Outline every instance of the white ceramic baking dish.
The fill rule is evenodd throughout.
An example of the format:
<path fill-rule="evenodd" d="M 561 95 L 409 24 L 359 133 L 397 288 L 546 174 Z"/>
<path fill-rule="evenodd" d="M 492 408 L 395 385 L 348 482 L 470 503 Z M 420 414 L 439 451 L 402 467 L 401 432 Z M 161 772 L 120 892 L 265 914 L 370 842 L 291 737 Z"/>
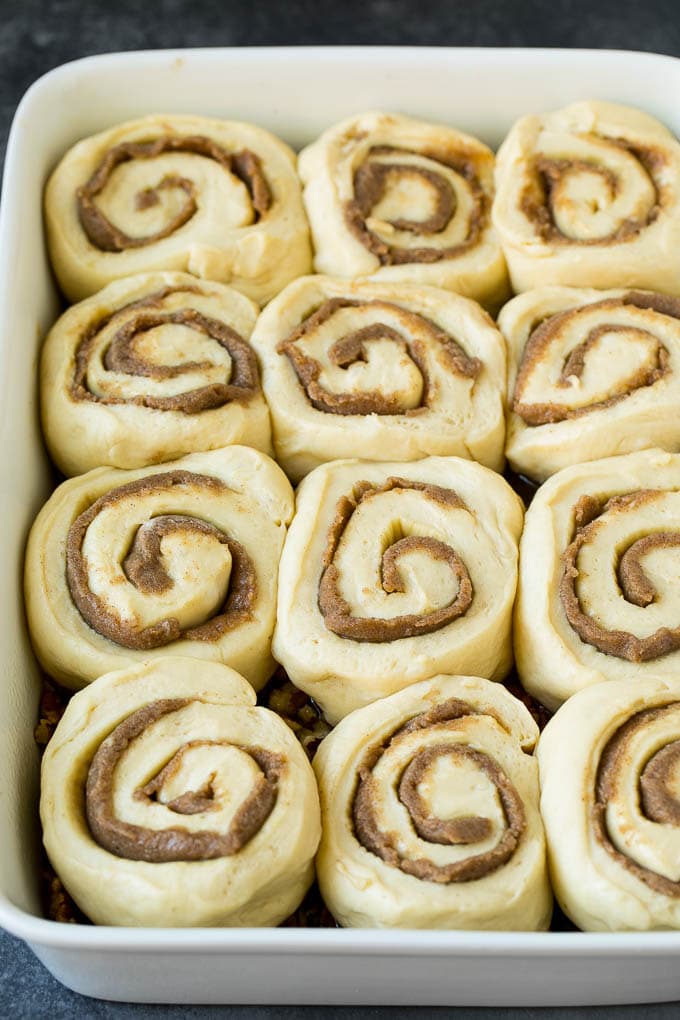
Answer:
<path fill-rule="evenodd" d="M 47 967 L 67 986 L 91 996 L 122 1000 L 209 1003 L 338 1003 L 528 1005 L 641 1002 L 680 999 L 680 932 L 617 935 L 319 930 L 141 930 L 63 925 L 41 919 L 38 899 L 37 752 L 32 738 L 40 683 L 24 626 L 20 580 L 25 535 L 37 508 L 48 493 L 51 478 L 38 431 L 36 361 L 40 338 L 55 316 L 59 304 L 44 250 L 40 196 L 48 172 L 65 149 L 79 138 L 126 119 L 153 112 L 189 112 L 251 120 L 268 128 L 297 146 L 309 141 L 327 125 L 354 112 L 380 107 L 456 125 L 496 145 L 517 116 L 589 97 L 617 100 L 647 109 L 680 135 L 680 61 L 669 57 L 625 52 L 495 49 L 308 48 L 217 50 L 129 53 L 90 58 L 61 67 L 39 80 L 24 97 L 15 119 L 7 152 L 0 224 L 0 445 L 6 461 L 0 477 L 0 678 L 0 924 L 27 941 Z"/>

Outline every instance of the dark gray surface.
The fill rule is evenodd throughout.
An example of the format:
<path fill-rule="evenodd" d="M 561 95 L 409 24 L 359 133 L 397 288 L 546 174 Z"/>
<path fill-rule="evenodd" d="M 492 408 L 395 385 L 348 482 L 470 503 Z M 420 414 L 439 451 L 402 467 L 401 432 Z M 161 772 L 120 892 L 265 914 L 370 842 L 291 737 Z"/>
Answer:
<path fill-rule="evenodd" d="M 292 0 L 270 4 L 248 0 L 167 0 L 144 7 L 138 0 L 114 0 L 110 7 L 82 0 L 53 0 L 49 3 L 0 1 L 0 156 L 4 149 L 11 118 L 21 96 L 31 82 L 53 67 L 80 56 L 116 50 L 194 46 L 337 44 L 407 44 L 461 46 L 550 46 L 646 49 L 680 56 L 680 5 L 677 0 L 575 0 L 555 0 L 551 3 L 504 0 L 432 0 L 426 5 L 413 0 Z M 335 1018 L 343 1020 L 382 1018 L 467 1016 L 481 1020 L 499 1017 L 613 1018 L 668 1018 L 680 1016 L 680 1003 L 651 1006 L 537 1010 L 521 1009 L 419 1009 L 339 1007 L 178 1007 L 113 1004 L 87 999 L 63 989 L 20 942 L 0 932 L 0 1020 L 29 1017 L 57 1020 L 132 1016 L 178 1020 L 246 1017 L 250 1020 Z"/>

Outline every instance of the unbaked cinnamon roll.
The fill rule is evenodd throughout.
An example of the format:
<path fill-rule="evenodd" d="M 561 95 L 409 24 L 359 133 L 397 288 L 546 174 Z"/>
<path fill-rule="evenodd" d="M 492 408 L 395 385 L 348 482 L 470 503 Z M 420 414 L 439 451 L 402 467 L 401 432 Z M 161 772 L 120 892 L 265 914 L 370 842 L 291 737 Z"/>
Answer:
<path fill-rule="evenodd" d="M 424 456 L 441 454 L 469 457 L 497 470 L 502 469 L 504 432 L 505 343 L 490 317 L 473 301 L 433 288 L 341 280 L 315 276 L 294 281 L 262 312 L 251 340 L 262 364 L 264 389 L 271 410 L 277 459 L 292 479 L 297 481 L 320 463 L 357 454 L 368 460 L 415 460 Z"/>
<path fill-rule="evenodd" d="M 638 110 L 606 102 L 579 102 L 549 114 L 524 116 L 513 127 L 498 151 L 493 221 L 500 237 L 515 292 L 552 284 L 565 284 L 580 287 L 642 287 L 680 295 L 680 145 L 662 124 Z"/>
<path fill-rule="evenodd" d="M 538 930 L 548 928 L 552 899 L 547 874 L 544 838 L 538 807 L 538 770 L 532 753 L 539 731 L 525 706 L 500 685 L 475 677 L 437 676 L 349 714 L 322 743 L 313 762 L 320 788 L 323 833 L 316 866 L 325 903 L 345 927 L 372 927 Z"/>
<path fill-rule="evenodd" d="M 680 299 L 648 291 L 601 291 L 551 287 L 528 292 L 513 299 L 502 310 L 498 323 L 509 344 L 509 415 L 506 453 L 514 469 L 540 481 L 567 465 L 655 446 L 673 451 L 680 449 L 680 421 L 676 413 L 680 394 Z"/>
<path fill-rule="evenodd" d="M 474 138 L 453 129 L 393 114 L 370 112 L 333 125 L 299 155 L 299 171 L 304 184 L 304 200 L 312 230 L 317 272 L 344 277 L 370 276 L 385 281 L 405 281 L 442 287 L 475 299 L 493 309 L 500 305 L 508 293 L 507 273 L 499 242 L 489 220 L 493 191 L 494 156 L 490 149 Z"/>
<path fill-rule="evenodd" d="M 248 341 L 257 317 L 257 306 L 235 290 L 181 273 L 152 273 L 119 280 L 64 313 L 47 336 L 41 358 L 41 405 L 44 435 L 53 460 L 66 475 L 74 475 L 104 465 L 130 469 L 170 460 L 188 453 L 242 443 L 271 453 L 269 414 L 261 389 L 257 358 Z"/>
<path fill-rule="evenodd" d="M 222 665 L 177 657 L 168 657 L 102 676 L 71 700 L 45 752 L 42 767 L 41 815 L 45 845 L 51 862 L 78 907 L 96 924 L 140 926 L 262 926 L 279 924 L 299 905 L 314 876 L 313 858 L 320 836 L 319 806 L 315 778 L 303 749 L 287 725 L 273 712 L 255 705 L 255 692 L 237 672 Z"/>
<path fill-rule="evenodd" d="M 61 288 L 71 301 L 80 301 L 116 279 L 151 270 L 185 270 L 197 276 L 230 284 L 262 305 L 294 278 L 310 270 L 311 256 L 308 229 L 302 205 L 293 152 L 270 133 L 254 125 L 195 116 L 156 116 L 127 122 L 81 141 L 66 153 L 48 182 L 45 198 L 45 216 L 50 257 Z"/>
<path fill-rule="evenodd" d="M 678 765 L 680 761 L 680 682 L 676 676 L 647 676 L 595 686 L 576 694 L 555 715 L 541 735 L 537 753 L 542 787 L 541 809 L 546 829 L 554 890 L 564 912 L 583 930 L 640 930 L 680 928 L 680 797 L 678 793 Z"/>
<path fill-rule="evenodd" d="M 100 468 L 61 484 L 40 512 L 29 535 L 25 572 L 26 611 L 34 649 L 46 671 L 67 686 L 77 688 L 105 672 L 171 653 L 229 663 L 259 689 L 274 669 L 269 647 L 274 626 L 278 562 L 286 529 L 293 512 L 293 492 L 276 463 L 254 449 L 236 446 L 208 453 L 191 455 L 169 464 L 133 471 Z"/>
<path fill-rule="evenodd" d="M 651 450 L 574 466 L 557 473 L 539 489 L 528 511 L 520 548 L 520 578 L 514 628 L 516 662 L 523 685 L 551 709 L 581 689 L 604 680 L 675 676 L 680 670 L 680 590 L 677 583 L 680 549 L 680 455 Z"/>
<path fill-rule="evenodd" d="M 510 620 L 516 585 L 517 544 L 523 519 L 521 501 L 499 475 L 468 460 L 432 457 L 413 463 L 382 463 L 339 461 L 319 467 L 304 479 L 297 492 L 297 510 L 282 553 L 274 653 L 296 685 L 314 697 L 331 723 L 363 705 L 444 671 L 474 673 L 501 680 L 511 665 Z"/>

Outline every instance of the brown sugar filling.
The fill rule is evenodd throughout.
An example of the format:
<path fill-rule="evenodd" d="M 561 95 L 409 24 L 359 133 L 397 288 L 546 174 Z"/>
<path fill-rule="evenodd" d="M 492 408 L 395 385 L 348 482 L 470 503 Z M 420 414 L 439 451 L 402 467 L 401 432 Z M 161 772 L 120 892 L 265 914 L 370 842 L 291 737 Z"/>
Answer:
<path fill-rule="evenodd" d="M 77 211 L 81 225 L 91 244 L 102 251 L 117 252 L 150 245 L 171 235 L 187 223 L 195 214 L 198 208 L 195 185 L 191 180 L 175 175 L 167 175 L 156 186 L 145 189 L 136 195 L 135 206 L 139 211 L 154 206 L 160 201 L 160 191 L 181 189 L 186 196 L 183 206 L 161 230 L 147 236 L 133 237 L 115 227 L 97 205 L 95 199 L 106 187 L 115 169 L 120 165 L 131 160 L 153 158 L 167 152 L 182 152 L 200 156 L 214 160 L 227 172 L 237 177 L 247 188 L 256 220 L 262 217 L 271 206 L 271 193 L 257 155 L 248 150 L 230 153 L 204 136 L 178 136 L 166 135 L 149 142 L 124 142 L 110 149 L 86 183 L 76 190 Z"/>
<path fill-rule="evenodd" d="M 412 336 L 415 330 L 424 331 L 432 343 L 448 371 L 465 378 L 476 379 L 483 365 L 477 358 L 470 358 L 453 338 L 429 319 L 389 302 L 355 300 L 344 298 L 334 298 L 327 300 L 301 323 L 289 336 L 278 344 L 277 353 L 287 356 L 310 403 L 316 410 L 341 415 L 416 415 L 429 405 L 430 385 L 425 344 Z M 345 369 L 355 362 L 367 360 L 366 344 L 379 339 L 389 339 L 406 351 L 420 373 L 423 383 L 421 399 L 418 408 L 403 408 L 397 397 L 387 396 L 378 390 L 355 393 L 334 393 L 323 387 L 319 381 L 323 368 L 316 359 L 306 354 L 298 345 L 331 319 L 339 311 L 348 308 L 384 310 L 399 320 L 402 330 L 378 323 L 353 331 L 338 339 L 327 352 L 333 364 Z"/>
<path fill-rule="evenodd" d="M 526 820 L 522 801 L 514 786 L 499 766 L 488 754 L 463 744 L 445 742 L 447 725 L 467 716 L 480 714 L 460 699 L 450 699 L 439 706 L 412 719 L 379 746 L 368 750 L 358 771 L 358 782 L 351 809 L 355 837 L 365 849 L 379 857 L 389 865 L 422 880 L 443 884 L 478 880 L 492 873 L 509 861 L 515 852 L 526 829 Z M 380 793 L 380 785 L 374 774 L 374 769 L 386 751 L 393 748 L 415 730 L 426 730 L 434 726 L 442 730 L 442 743 L 428 745 L 414 756 L 403 771 L 397 785 L 397 796 L 407 811 L 415 833 L 425 841 L 441 845 L 471 845 L 489 837 L 492 830 L 490 819 L 479 816 L 468 816 L 446 820 L 430 816 L 418 790 L 418 785 L 433 763 L 441 756 L 471 761 L 490 781 L 496 789 L 504 814 L 506 826 L 497 844 L 485 852 L 442 866 L 425 857 L 411 858 L 405 856 L 398 850 L 399 834 L 381 830 L 375 806 Z"/>
<path fill-rule="evenodd" d="M 641 865 L 617 849 L 610 838 L 606 818 L 607 804 L 616 797 L 620 778 L 630 766 L 629 745 L 636 731 L 678 710 L 679 702 L 642 710 L 626 721 L 609 740 L 602 753 L 595 782 L 595 797 L 592 809 L 592 821 L 595 837 L 615 861 L 656 893 L 675 898 L 680 898 L 680 884 Z M 655 752 L 645 766 L 639 779 L 640 805 L 643 815 L 653 822 L 676 827 L 680 825 L 680 805 L 669 789 L 669 780 L 680 756 L 680 740 L 676 740 Z"/>
<path fill-rule="evenodd" d="M 162 303 L 165 298 L 176 293 L 200 294 L 199 287 L 168 287 L 119 309 L 96 323 L 85 333 L 76 350 L 74 372 L 70 390 L 72 398 L 77 401 L 89 401 L 107 405 L 131 404 L 159 410 L 167 410 L 193 414 L 235 402 L 245 403 L 261 392 L 257 359 L 249 344 L 226 324 L 189 307 L 171 312 L 162 312 Z M 117 318 L 123 318 L 122 324 L 116 331 L 103 357 L 104 368 L 108 371 L 160 380 L 179 377 L 185 373 L 199 371 L 212 367 L 208 361 L 192 361 L 177 365 L 158 365 L 148 361 L 137 353 L 136 346 L 139 336 L 149 330 L 171 324 L 183 325 L 208 337 L 228 352 L 232 362 L 232 372 L 229 384 L 214 383 L 181 393 L 165 396 L 146 394 L 127 397 L 99 395 L 90 390 L 87 379 L 90 359 L 96 347 L 99 334 Z"/>
<path fill-rule="evenodd" d="M 129 745 L 157 720 L 190 704 L 190 699 L 163 699 L 151 703 L 131 714 L 100 744 L 89 767 L 85 795 L 87 822 L 93 837 L 100 846 L 118 857 L 153 863 L 206 860 L 235 855 L 258 833 L 271 813 L 276 802 L 279 782 L 285 767 L 283 756 L 257 747 L 238 747 L 241 751 L 249 755 L 260 770 L 253 788 L 236 812 L 227 831 L 222 833 L 208 829 L 193 832 L 181 826 L 156 830 L 123 821 L 116 816 L 114 805 L 115 770 Z M 220 741 L 191 741 L 181 746 L 166 765 L 146 784 L 135 791 L 134 799 L 151 805 L 163 784 L 180 768 L 183 756 L 190 748 L 220 746 Z M 186 792 L 164 806 L 178 815 L 190 815 L 216 809 L 209 780 L 200 790 Z"/>
<path fill-rule="evenodd" d="M 599 309 L 619 309 L 629 307 L 651 310 L 659 314 L 680 320 L 680 299 L 658 294 L 632 291 L 619 298 L 612 298 L 568 310 L 554 315 L 543 321 L 533 330 L 526 343 L 520 362 L 511 409 L 530 427 L 577 418 L 595 411 L 612 407 L 639 389 L 651 386 L 669 373 L 670 354 L 663 342 L 654 336 L 652 331 L 623 325 L 599 325 L 588 331 L 582 342 L 575 347 L 566 358 L 557 385 L 567 386 L 570 375 L 581 377 L 589 351 L 597 344 L 602 335 L 613 332 L 629 333 L 633 328 L 641 335 L 653 337 L 656 347 L 655 363 L 650 367 L 643 366 L 628 378 L 618 382 L 609 398 L 582 407 L 572 408 L 567 405 L 552 402 L 540 403 L 528 403 L 523 400 L 523 393 L 535 368 L 549 353 L 550 347 L 563 328 Z"/>
<path fill-rule="evenodd" d="M 632 662 L 644 662 L 659 658 L 680 648 L 680 625 L 674 628 L 664 627 L 645 638 L 639 638 L 627 631 L 607 629 L 582 610 L 577 588 L 579 577 L 578 559 L 580 551 L 600 528 L 608 526 L 604 517 L 628 512 L 664 494 L 659 490 L 640 490 L 636 492 L 600 501 L 599 508 L 593 497 L 586 497 L 578 503 L 575 509 L 575 533 L 562 558 L 563 569 L 559 589 L 560 597 L 568 622 L 582 640 L 606 654 Z M 656 593 L 644 571 L 641 561 L 650 551 L 660 548 L 675 548 L 680 546 L 680 532 L 658 531 L 634 540 L 620 556 L 616 572 L 618 583 L 623 596 L 629 603 L 641 607 L 651 604 L 656 599 Z"/>
<path fill-rule="evenodd" d="M 489 199 L 479 182 L 474 161 L 465 157 L 432 152 L 416 153 L 431 161 L 454 171 L 465 180 L 472 199 L 472 209 L 469 217 L 464 241 L 451 246 L 437 247 L 431 244 L 412 248 L 389 244 L 369 228 L 366 221 L 383 196 L 388 185 L 401 177 L 408 176 L 422 179 L 436 195 L 434 211 L 426 220 L 417 220 L 401 217 L 389 222 L 394 229 L 425 237 L 431 237 L 444 230 L 457 210 L 455 193 L 445 175 L 429 167 L 419 167 L 406 163 L 398 163 L 399 156 L 409 150 L 386 146 L 375 146 L 369 150 L 367 158 L 355 171 L 353 186 L 353 198 L 345 204 L 344 213 L 345 221 L 352 234 L 384 265 L 396 265 L 420 262 L 432 263 L 460 256 L 477 244 L 488 221 Z M 388 164 L 371 158 L 380 155 L 395 155 L 395 163 Z"/>
<path fill-rule="evenodd" d="M 66 547 L 66 579 L 73 602 L 84 620 L 97 633 L 123 647 L 139 650 L 151 650 L 183 638 L 189 640 L 216 641 L 224 634 L 240 626 L 251 617 L 257 596 L 257 580 L 254 566 L 244 547 L 212 524 L 182 515 L 165 515 L 152 518 L 138 529 L 130 550 L 122 566 L 129 581 L 141 591 L 151 594 L 167 591 L 172 583 L 163 568 L 160 557 L 160 542 L 165 535 L 178 532 L 207 534 L 219 543 L 228 546 L 232 559 L 228 594 L 219 611 L 204 623 L 183 630 L 177 618 L 169 617 L 151 626 L 141 628 L 121 618 L 107 604 L 105 598 L 94 593 L 89 586 L 87 561 L 82 548 L 88 528 L 102 510 L 124 500 L 136 501 L 159 491 L 171 491 L 174 486 L 189 486 L 213 492 L 226 489 L 224 483 L 214 477 L 176 470 L 142 478 L 111 490 L 97 500 L 74 520 L 68 532 Z"/>
<path fill-rule="evenodd" d="M 640 162 L 654 189 L 655 199 L 645 216 L 625 219 L 611 234 L 602 237 L 579 239 L 563 234 L 555 221 L 553 210 L 553 197 L 566 174 L 582 172 L 595 173 L 603 180 L 612 197 L 615 197 L 620 187 L 619 180 L 611 170 L 593 161 L 584 160 L 554 159 L 539 154 L 532 162 L 529 171 L 529 179 L 520 197 L 520 209 L 534 227 L 536 235 L 544 241 L 555 244 L 571 244 L 583 246 L 593 246 L 628 242 L 634 239 L 647 227 L 657 219 L 666 202 L 666 188 L 661 179 L 661 172 L 667 163 L 663 154 L 655 150 L 635 147 L 622 139 L 607 138 L 607 142 L 628 152 Z"/>
<path fill-rule="evenodd" d="M 343 638 L 364 642 L 379 643 L 431 633 L 447 625 L 466 613 L 473 601 L 473 588 L 467 567 L 455 551 L 446 543 L 428 536 L 407 536 L 393 543 L 383 554 L 381 566 L 382 588 L 387 593 L 404 591 L 399 565 L 399 558 L 415 550 L 426 552 L 431 559 L 446 562 L 459 582 L 458 592 L 451 603 L 424 615 L 410 614 L 389 618 L 368 618 L 355 616 L 339 591 L 340 573 L 334 562 L 335 555 L 351 516 L 360 504 L 383 493 L 396 490 L 414 490 L 422 493 L 426 498 L 457 508 L 468 509 L 454 491 L 429 484 L 391 477 L 382 485 L 376 486 L 366 482 L 357 482 L 351 497 L 342 497 L 338 502 L 335 517 L 330 527 L 323 559 L 323 570 L 319 584 L 318 604 L 326 627 Z"/>

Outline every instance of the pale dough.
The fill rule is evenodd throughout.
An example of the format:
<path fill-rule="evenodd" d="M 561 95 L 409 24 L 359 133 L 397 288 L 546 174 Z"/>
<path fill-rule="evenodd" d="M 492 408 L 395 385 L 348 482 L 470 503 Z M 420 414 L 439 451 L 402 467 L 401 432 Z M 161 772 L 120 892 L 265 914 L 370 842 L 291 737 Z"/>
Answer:
<path fill-rule="evenodd" d="M 291 280 L 311 269 L 311 253 L 308 228 L 302 204 L 294 152 L 272 134 L 251 124 L 188 115 L 158 115 L 123 123 L 79 142 L 66 153 L 49 180 L 45 195 L 45 216 L 50 257 L 61 288 L 71 301 L 80 301 L 116 279 L 151 270 L 179 270 L 231 285 L 262 305 Z M 83 202 L 89 211 L 90 225 L 83 217 Z"/>
<path fill-rule="evenodd" d="M 299 170 L 304 186 L 304 200 L 311 226 L 315 250 L 314 266 L 317 272 L 344 277 L 368 276 L 384 281 L 398 281 L 437 286 L 474 298 L 494 310 L 508 295 L 507 271 L 497 235 L 490 222 L 490 207 L 493 196 L 494 155 L 478 140 L 452 128 L 394 114 L 374 111 L 349 118 L 329 128 L 299 155 Z"/>
<path fill-rule="evenodd" d="M 65 475 L 79 474 L 99 466 L 134 468 L 172 460 L 185 454 L 236 444 L 250 445 L 268 454 L 272 452 L 268 409 L 261 389 L 257 359 L 248 342 L 257 317 L 257 306 L 235 290 L 182 273 L 145 273 L 116 282 L 65 312 L 47 335 L 41 357 L 41 407 L 44 435 L 53 460 Z"/>
<path fill-rule="evenodd" d="M 512 287 L 517 292 L 553 284 L 600 288 L 642 287 L 680 295 L 680 144 L 661 123 L 641 111 L 608 102 L 582 101 L 550 113 L 525 116 L 515 123 L 497 153 L 496 190 L 492 216 L 508 265 Z"/>
<path fill-rule="evenodd" d="M 264 390 L 271 411 L 277 459 L 295 482 L 322 462 L 358 454 L 366 460 L 415 460 L 428 455 L 454 455 L 471 458 L 496 470 L 502 470 L 504 432 L 505 344 L 494 323 L 476 303 L 439 289 L 405 284 L 350 281 L 314 276 L 294 281 L 262 312 L 251 340 L 262 364 Z"/>
<path fill-rule="evenodd" d="M 538 808 L 538 769 L 532 753 L 539 729 L 524 706 L 500 685 L 474 677 L 438 675 L 349 714 L 322 743 L 313 762 L 320 788 L 323 835 L 317 859 L 317 872 L 323 899 L 343 926 L 496 930 L 545 930 L 550 922 L 552 899 L 547 873 L 544 835 Z M 420 770 L 415 807 L 404 790 L 404 782 L 414 770 Z M 468 835 L 442 839 L 441 828 L 458 824 Z M 440 870 L 430 879 L 416 873 L 424 864 Z M 371 845 L 371 836 L 386 848 L 379 854 Z M 504 853 L 501 843 L 511 840 Z"/>
<path fill-rule="evenodd" d="M 293 492 L 281 469 L 268 457 L 252 449 L 236 446 L 207 453 L 194 454 L 168 464 L 131 471 L 100 468 L 61 484 L 40 512 L 29 535 L 25 569 L 26 614 L 34 649 L 45 670 L 66 686 L 78 688 L 105 672 L 169 654 L 178 654 L 227 663 L 238 669 L 257 689 L 264 684 L 275 667 L 269 650 L 274 627 L 278 562 L 288 522 L 293 514 Z M 109 631 L 124 630 L 125 645 L 118 636 L 104 636 L 96 629 L 103 615 Z M 81 596 L 89 623 L 74 600 L 74 580 L 80 578 Z M 69 549 L 69 536 L 79 527 L 81 540 Z M 210 631 L 224 612 L 228 616 L 220 630 Z"/>
<path fill-rule="evenodd" d="M 679 550 L 672 543 L 680 528 L 680 455 L 649 450 L 578 465 L 558 472 L 539 489 L 528 510 L 520 547 L 520 572 L 514 623 L 514 647 L 518 671 L 524 687 L 552 710 L 581 689 L 605 680 L 674 676 L 680 671 L 680 650 L 673 647 L 680 639 L 677 629 L 680 618 L 680 590 L 677 583 Z M 628 563 L 632 589 L 652 586 L 643 598 L 627 592 L 621 569 Z M 573 626 L 560 587 L 571 597 Z M 649 642 L 663 643 L 655 655 Z M 574 562 L 565 559 L 571 549 Z"/>
<path fill-rule="evenodd" d="M 552 880 L 555 894 L 566 914 L 584 931 L 662 930 L 680 927 L 680 826 L 658 802 L 654 805 L 654 794 L 669 792 L 677 814 L 677 769 L 663 770 L 671 781 L 664 792 L 664 777 L 652 774 L 680 741 L 680 682 L 676 676 L 647 675 L 596 685 L 574 695 L 555 715 L 540 736 L 537 753 L 541 783 L 541 808 L 547 835 Z M 617 741 L 618 753 L 611 754 Z"/>
<path fill-rule="evenodd" d="M 46 750 L 42 765 L 41 816 L 45 846 L 52 864 L 79 907 L 96 924 L 165 927 L 212 926 L 276 926 L 296 909 L 314 877 L 313 858 L 320 836 L 318 796 L 313 772 L 294 734 L 275 713 L 255 705 L 255 693 L 240 675 L 226 666 L 187 658 L 168 657 L 104 675 L 72 698 Z M 101 845 L 87 821 L 95 802 L 87 783 L 96 752 L 135 712 L 152 710 L 167 699 L 177 699 L 180 704 L 149 722 L 118 754 L 112 776 L 110 811 L 114 819 L 133 827 L 140 849 L 144 841 L 170 839 L 165 830 L 176 830 L 190 842 L 205 833 L 220 836 L 239 826 L 239 810 L 263 782 L 262 753 L 276 756 L 274 803 L 244 845 L 209 859 L 182 859 L 182 850 L 171 860 L 132 859 Z M 203 810 L 182 808 L 182 798 L 204 797 Z M 152 794 L 143 791 L 161 775 Z"/>
<path fill-rule="evenodd" d="M 501 680 L 511 666 L 510 621 L 517 579 L 517 544 L 523 522 L 522 502 L 498 474 L 460 458 L 431 457 L 414 463 L 376 463 L 351 460 L 322 465 L 305 478 L 297 492 L 297 511 L 282 554 L 274 654 L 294 683 L 315 698 L 331 723 L 367 703 L 444 671 L 462 671 Z M 328 598 L 336 603 L 334 615 L 320 606 L 320 584 L 328 584 Z"/>

